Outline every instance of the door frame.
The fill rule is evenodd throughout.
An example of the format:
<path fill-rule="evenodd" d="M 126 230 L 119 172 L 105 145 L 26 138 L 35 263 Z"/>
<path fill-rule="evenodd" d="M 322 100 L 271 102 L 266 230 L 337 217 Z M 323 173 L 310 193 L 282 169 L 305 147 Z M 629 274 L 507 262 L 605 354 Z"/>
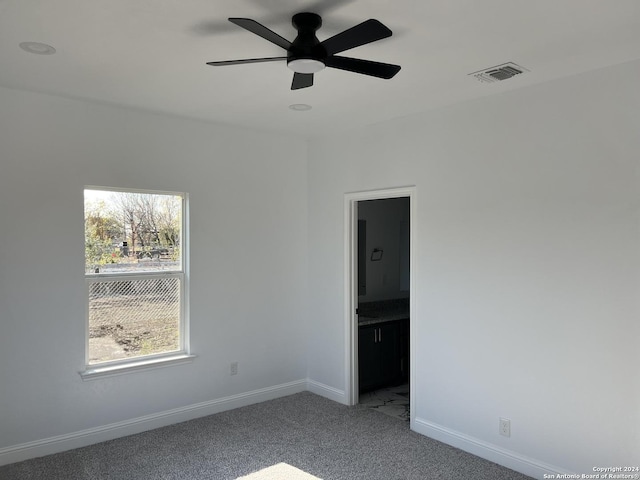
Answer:
<path fill-rule="evenodd" d="M 358 201 L 377 200 L 405 197 L 409 197 L 409 257 L 410 278 L 409 283 L 409 314 L 410 356 L 409 360 L 410 376 L 410 405 L 415 405 L 414 392 L 414 378 L 415 374 L 414 357 L 415 290 L 415 250 L 416 186 L 411 186 L 402 187 L 346 193 L 344 197 L 344 256 L 345 300 L 344 304 L 345 332 L 345 388 L 347 405 L 355 405 L 359 402 L 358 377 L 358 318 L 356 311 L 358 304 L 358 271 L 357 267 L 358 253 Z M 415 409 L 411 407 L 410 414 L 412 428 L 414 423 Z"/>

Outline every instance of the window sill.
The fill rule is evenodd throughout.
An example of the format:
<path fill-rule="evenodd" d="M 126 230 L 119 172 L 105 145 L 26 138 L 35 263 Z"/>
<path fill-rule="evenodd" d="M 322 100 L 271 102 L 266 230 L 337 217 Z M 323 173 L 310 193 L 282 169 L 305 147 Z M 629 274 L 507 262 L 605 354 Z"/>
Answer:
<path fill-rule="evenodd" d="M 194 362 L 193 361 L 197 356 L 181 353 L 179 354 L 164 356 L 160 358 L 151 358 L 135 360 L 124 363 L 113 365 L 114 364 L 101 366 L 100 365 L 88 366 L 86 370 L 79 373 L 83 381 L 92 380 L 135 372 Z"/>

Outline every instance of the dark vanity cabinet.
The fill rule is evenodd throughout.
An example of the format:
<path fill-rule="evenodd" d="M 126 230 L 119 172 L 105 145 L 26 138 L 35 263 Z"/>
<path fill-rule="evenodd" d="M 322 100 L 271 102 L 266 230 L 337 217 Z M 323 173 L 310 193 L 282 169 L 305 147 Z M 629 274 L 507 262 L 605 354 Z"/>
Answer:
<path fill-rule="evenodd" d="M 406 318 L 399 321 L 400 327 L 400 365 L 402 381 L 407 382 L 409 378 L 409 361 L 410 357 L 409 352 L 410 339 L 409 328 L 409 320 L 410 319 Z"/>
<path fill-rule="evenodd" d="M 359 327 L 359 351 L 358 355 L 359 365 L 359 383 L 360 391 L 364 391 L 398 384 L 407 379 L 408 373 L 408 319 L 389 321 Z"/>

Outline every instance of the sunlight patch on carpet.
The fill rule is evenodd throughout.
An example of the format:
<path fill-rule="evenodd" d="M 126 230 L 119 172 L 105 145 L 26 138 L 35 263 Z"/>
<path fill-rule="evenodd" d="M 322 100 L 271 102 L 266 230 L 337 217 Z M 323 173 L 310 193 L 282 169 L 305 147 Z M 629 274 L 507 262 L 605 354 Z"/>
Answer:
<path fill-rule="evenodd" d="M 239 477 L 235 480 L 322 480 L 317 477 L 303 471 L 285 463 L 280 463 L 252 473 L 246 476 Z"/>

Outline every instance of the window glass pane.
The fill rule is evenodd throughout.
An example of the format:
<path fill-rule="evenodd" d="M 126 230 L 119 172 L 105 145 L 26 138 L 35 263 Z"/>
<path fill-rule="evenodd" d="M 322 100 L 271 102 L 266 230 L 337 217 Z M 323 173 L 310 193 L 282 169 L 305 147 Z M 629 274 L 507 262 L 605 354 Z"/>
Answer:
<path fill-rule="evenodd" d="M 147 276 L 142 278 L 128 279 L 91 279 L 89 286 L 89 364 L 175 351 L 180 350 L 180 318 L 181 278 L 177 276 L 167 277 Z"/>
<path fill-rule="evenodd" d="M 85 189 L 84 198 L 85 230 L 85 274 L 108 274 L 171 271 L 182 271 L 182 196 L 173 194 L 127 192 Z"/>

